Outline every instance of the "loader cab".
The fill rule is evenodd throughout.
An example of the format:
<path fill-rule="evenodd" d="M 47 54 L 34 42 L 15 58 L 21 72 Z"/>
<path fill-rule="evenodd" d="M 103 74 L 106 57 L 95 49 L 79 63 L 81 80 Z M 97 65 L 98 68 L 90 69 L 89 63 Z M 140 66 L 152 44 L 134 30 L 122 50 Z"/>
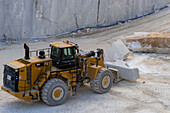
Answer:
<path fill-rule="evenodd" d="M 63 41 L 64 42 L 60 42 L 50 43 L 51 49 L 51 54 L 50 59 L 51 57 L 52 61 L 53 66 L 54 66 L 60 69 L 72 68 L 76 66 L 76 46 L 75 44 Z"/>

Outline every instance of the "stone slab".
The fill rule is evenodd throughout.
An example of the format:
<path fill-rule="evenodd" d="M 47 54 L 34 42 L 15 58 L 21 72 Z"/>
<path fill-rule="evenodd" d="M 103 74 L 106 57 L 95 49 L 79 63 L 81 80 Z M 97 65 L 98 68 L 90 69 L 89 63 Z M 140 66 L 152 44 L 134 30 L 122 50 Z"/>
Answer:
<path fill-rule="evenodd" d="M 132 81 L 135 81 L 140 78 L 139 72 L 138 68 L 130 68 L 127 64 L 126 62 L 118 60 L 116 60 L 112 62 L 105 62 L 105 65 L 110 67 L 111 68 L 117 69 L 119 74 L 120 78 Z"/>
<path fill-rule="evenodd" d="M 129 46 L 132 51 L 135 52 L 145 52 L 162 53 L 170 53 L 170 32 L 165 32 L 167 33 L 163 32 L 165 33 L 136 33 L 135 35 L 127 37 L 126 40 L 126 42 L 131 46 Z"/>
<path fill-rule="evenodd" d="M 111 61 L 111 62 L 115 60 L 115 59 L 120 60 L 125 60 L 129 54 L 130 52 L 123 42 L 120 40 L 118 40 L 112 43 L 112 47 L 108 49 L 104 52 L 105 56 L 105 61 Z"/>

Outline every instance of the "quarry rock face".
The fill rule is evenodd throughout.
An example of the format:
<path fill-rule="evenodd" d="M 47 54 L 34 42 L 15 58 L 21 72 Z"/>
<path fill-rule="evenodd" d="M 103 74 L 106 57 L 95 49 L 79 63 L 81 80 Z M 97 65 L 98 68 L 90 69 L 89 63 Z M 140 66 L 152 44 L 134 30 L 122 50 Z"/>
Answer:
<path fill-rule="evenodd" d="M 53 36 L 73 30 L 79 28 L 93 26 L 107 25 L 115 23 L 115 22 L 132 18 L 151 12 L 165 6 L 167 4 L 167 0 L 0 0 L 0 39 L 6 39 L 10 38 L 14 39 L 29 38 L 44 38 L 49 36 Z"/>

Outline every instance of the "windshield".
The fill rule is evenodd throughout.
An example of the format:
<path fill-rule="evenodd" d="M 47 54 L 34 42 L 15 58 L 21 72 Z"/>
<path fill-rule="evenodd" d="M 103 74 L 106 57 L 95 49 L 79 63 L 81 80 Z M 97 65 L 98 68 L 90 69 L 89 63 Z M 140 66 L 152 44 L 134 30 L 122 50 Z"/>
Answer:
<path fill-rule="evenodd" d="M 74 59 L 75 57 L 75 48 L 64 48 L 63 51 L 63 59 Z"/>

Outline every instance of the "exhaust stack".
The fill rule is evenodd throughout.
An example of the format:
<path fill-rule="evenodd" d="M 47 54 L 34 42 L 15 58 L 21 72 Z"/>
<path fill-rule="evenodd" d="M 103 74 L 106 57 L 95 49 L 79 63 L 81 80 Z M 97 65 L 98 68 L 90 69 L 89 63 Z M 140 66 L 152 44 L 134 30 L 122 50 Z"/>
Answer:
<path fill-rule="evenodd" d="M 29 48 L 27 44 L 25 42 L 24 44 L 25 54 L 25 58 L 26 60 L 30 59 L 29 54 Z"/>

